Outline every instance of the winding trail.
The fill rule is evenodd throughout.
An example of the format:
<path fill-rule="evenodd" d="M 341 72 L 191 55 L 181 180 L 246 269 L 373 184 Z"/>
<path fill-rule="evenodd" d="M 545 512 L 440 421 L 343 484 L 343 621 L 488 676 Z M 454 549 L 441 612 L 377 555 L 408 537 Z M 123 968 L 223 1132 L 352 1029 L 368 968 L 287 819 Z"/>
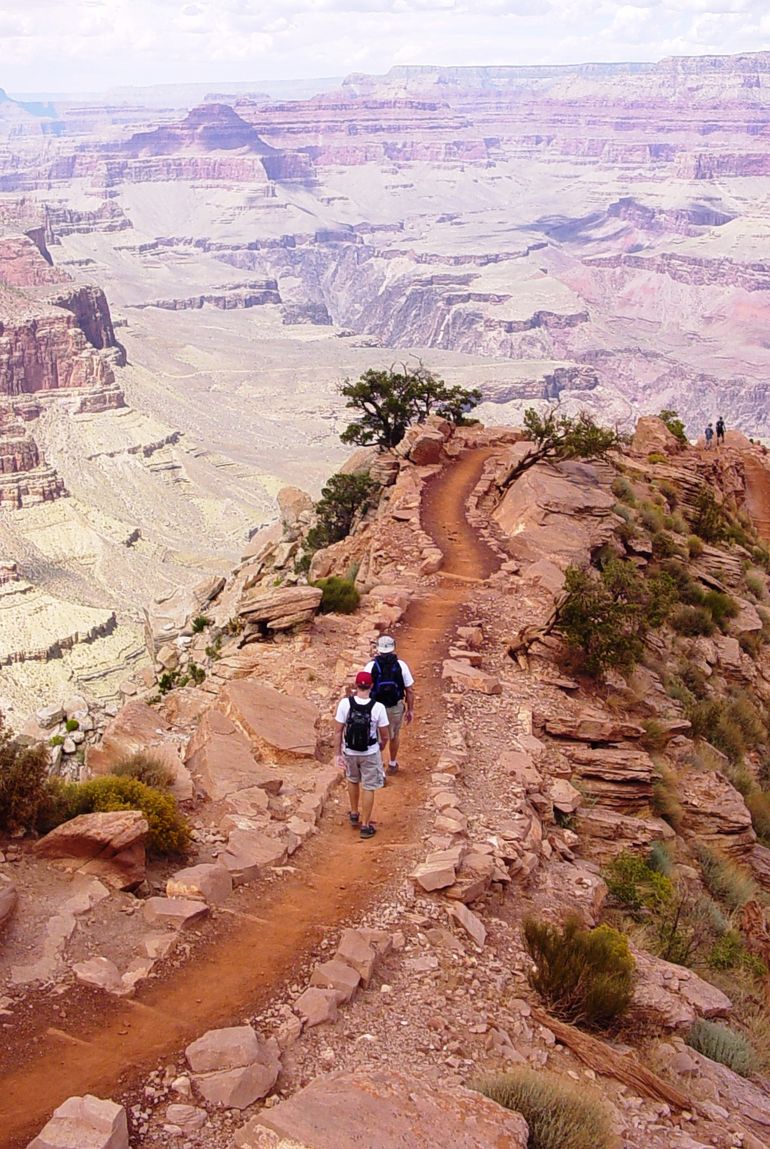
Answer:
<path fill-rule="evenodd" d="M 417 684 L 417 721 L 405 738 L 405 772 L 378 796 L 376 814 L 380 828 L 374 843 L 362 842 L 332 809 L 322 820 L 319 834 L 298 852 L 295 871 L 273 883 L 245 890 L 234 912 L 218 916 L 215 930 L 184 966 L 143 984 L 133 999 L 119 1000 L 78 988 L 56 1000 L 65 1017 L 42 1004 L 21 1031 L 12 1018 L 0 1044 L 0 1129 L 3 1149 L 21 1149 L 67 1096 L 89 1092 L 105 1097 L 117 1095 L 144 1078 L 159 1060 L 173 1058 L 185 1044 L 209 1028 L 238 1022 L 278 997 L 322 938 L 371 905 L 379 890 L 409 863 L 420 840 L 428 776 L 439 752 L 444 716 L 439 666 L 472 591 L 472 583 L 487 578 L 499 562 L 465 519 L 464 505 L 492 449 L 477 449 L 450 464 L 427 486 L 422 509 L 423 527 L 445 554 L 439 588 L 412 601 L 399 632 L 399 645 L 414 671 Z"/>

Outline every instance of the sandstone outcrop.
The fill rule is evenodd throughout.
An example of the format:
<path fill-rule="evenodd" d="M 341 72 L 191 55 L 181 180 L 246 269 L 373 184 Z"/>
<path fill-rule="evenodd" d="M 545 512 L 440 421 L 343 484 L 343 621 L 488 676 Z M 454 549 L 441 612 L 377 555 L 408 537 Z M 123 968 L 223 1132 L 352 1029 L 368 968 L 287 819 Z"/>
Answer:
<path fill-rule="evenodd" d="M 492 1144 L 498 1149 L 525 1149 L 528 1133 L 526 1123 L 519 1114 L 505 1110 L 478 1094 L 462 1088 L 446 1086 L 441 1089 L 398 1072 L 337 1075 L 312 1082 L 293 1097 L 254 1118 L 235 1135 L 236 1149 L 276 1149 L 290 1145 L 300 1149 L 351 1149 L 360 1142 L 360 1129 L 377 1130 L 378 1149 L 398 1149 L 405 1144 L 419 1144 L 421 1149 L 441 1149 L 449 1143 L 456 1149 L 487 1149 Z"/>
<path fill-rule="evenodd" d="M 721 772 L 701 772 L 691 771 L 682 778 L 680 784 L 680 798 L 683 806 L 685 827 L 697 840 L 737 858 L 744 857 L 750 853 L 756 841 L 750 814 L 741 795 Z"/>
<path fill-rule="evenodd" d="M 286 630 L 305 625 L 312 621 L 321 602 L 322 592 L 319 588 L 307 586 L 293 588 L 257 589 L 244 593 L 238 605 L 238 615 L 245 621 L 244 641 L 265 636 L 271 632 Z"/>
<path fill-rule="evenodd" d="M 95 876 L 115 889 L 132 889 L 141 883 L 145 876 L 145 844 L 148 832 L 148 823 L 139 811 L 121 811 L 85 814 L 63 823 L 37 842 L 33 848 L 38 856 L 49 859 L 65 869 Z"/>
<path fill-rule="evenodd" d="M 186 765 L 195 774 L 197 783 L 208 797 L 216 801 L 252 787 L 258 787 L 271 794 L 278 794 L 282 784 L 282 772 L 274 765 L 257 762 L 253 754 L 250 741 L 226 714 L 214 706 L 204 714 L 189 743 L 186 754 Z"/>
<path fill-rule="evenodd" d="M 281 763 L 313 758 L 316 752 L 317 738 L 316 728 L 319 718 L 317 708 L 302 695 L 289 696 L 269 686 L 250 679 L 230 682 L 222 693 L 220 703 L 224 714 L 232 720 L 248 738 L 255 756 L 259 759 Z"/>
<path fill-rule="evenodd" d="M 36 1138 L 29 1144 L 28 1149 L 118 1149 L 129 1149 L 127 1116 L 124 1108 L 111 1100 L 105 1100 L 87 1094 L 82 1097 L 71 1097 L 56 1109 L 50 1120 Z"/>
<path fill-rule="evenodd" d="M 172 791 L 179 800 L 189 800 L 192 796 L 192 782 L 188 772 L 182 761 L 179 749 L 171 738 L 169 725 L 156 710 L 142 702 L 134 701 L 126 704 L 113 719 L 108 722 L 98 746 L 88 746 L 86 753 L 86 766 L 96 775 L 109 773 L 120 762 L 138 753 L 145 753 L 168 769 L 173 779 Z"/>
<path fill-rule="evenodd" d="M 252 1026 L 244 1025 L 208 1032 L 186 1047 L 185 1054 L 188 1064 L 193 1073 L 192 1080 L 200 1094 L 208 1103 L 230 1109 L 244 1109 L 269 1093 L 276 1081 L 281 1067 L 280 1057 L 275 1041 L 261 1041 Z"/>

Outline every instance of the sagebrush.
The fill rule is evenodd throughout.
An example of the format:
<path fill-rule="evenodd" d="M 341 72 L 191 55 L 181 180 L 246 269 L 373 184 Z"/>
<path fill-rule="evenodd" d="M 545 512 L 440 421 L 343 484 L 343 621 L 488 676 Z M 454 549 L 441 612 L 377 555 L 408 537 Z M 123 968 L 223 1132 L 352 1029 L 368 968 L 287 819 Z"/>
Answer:
<path fill-rule="evenodd" d="M 573 1085 L 561 1078 L 549 1073 L 522 1067 L 507 1073 L 482 1079 L 474 1084 L 474 1088 L 503 1107 L 522 1114 L 529 1128 L 528 1149 L 613 1149 L 617 1144 L 609 1115 L 605 1107 L 582 1086 Z"/>

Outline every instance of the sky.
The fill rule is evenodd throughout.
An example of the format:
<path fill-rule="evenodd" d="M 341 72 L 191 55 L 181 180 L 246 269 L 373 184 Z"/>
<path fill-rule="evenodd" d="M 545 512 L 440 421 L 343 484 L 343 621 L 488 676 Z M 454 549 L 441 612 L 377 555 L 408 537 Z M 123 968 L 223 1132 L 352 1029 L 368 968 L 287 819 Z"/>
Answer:
<path fill-rule="evenodd" d="M 0 84 L 8 93 L 101 91 L 120 85 L 271 80 L 345 75 L 355 71 L 381 73 L 398 64 L 477 64 L 568 63 L 591 61 L 655 60 L 672 55 L 719 54 L 770 49 L 770 6 L 766 0 L 505 0 L 69 0 L 0 0 Z"/>

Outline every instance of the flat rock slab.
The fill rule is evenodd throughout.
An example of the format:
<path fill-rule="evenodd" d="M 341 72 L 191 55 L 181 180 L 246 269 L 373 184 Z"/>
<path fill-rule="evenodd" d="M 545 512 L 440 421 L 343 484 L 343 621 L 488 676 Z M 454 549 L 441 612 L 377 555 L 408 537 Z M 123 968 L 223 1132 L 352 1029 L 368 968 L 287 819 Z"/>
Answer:
<path fill-rule="evenodd" d="M 220 857 L 220 862 L 230 874 L 235 885 L 244 884 L 257 880 L 269 867 L 283 864 L 287 857 L 287 846 L 280 840 L 262 833 L 258 830 L 236 829 L 229 834 L 227 845 Z"/>
<path fill-rule="evenodd" d="M 452 659 L 446 659 L 442 665 L 442 679 L 449 680 L 456 689 L 463 691 L 472 691 L 492 695 L 502 694 L 502 685 L 496 677 L 481 670 L 467 663 Z"/>
<path fill-rule="evenodd" d="M 103 956 L 96 956 L 76 964 L 72 968 L 77 980 L 83 984 L 94 986 L 114 995 L 125 996 L 131 993 L 133 988 L 131 984 L 127 985 L 123 982 L 121 975 L 115 963 Z"/>
<path fill-rule="evenodd" d="M 151 925 L 158 925 L 165 924 L 180 928 L 196 923 L 209 914 L 209 908 L 206 903 L 193 899 L 162 897 L 151 897 L 144 902 L 143 913 L 146 921 Z"/>
<path fill-rule="evenodd" d="M 83 814 L 58 826 L 33 846 L 33 851 L 39 856 L 52 860 L 65 869 L 94 875 L 115 889 L 130 889 L 140 884 L 145 878 L 145 844 L 148 833 L 148 823 L 140 812 L 128 810 Z"/>
<path fill-rule="evenodd" d="M 179 898 L 201 900 L 209 904 L 219 905 L 225 902 L 232 892 L 233 882 L 231 875 L 225 867 L 215 864 L 202 863 L 179 871 L 169 878 L 166 885 L 166 893 L 169 898 Z"/>
<path fill-rule="evenodd" d="M 127 1117 L 125 1108 L 110 1100 L 103 1100 L 92 1095 L 87 1095 L 80 1097 L 71 1097 L 58 1107 L 39 1135 L 29 1144 L 28 1149 L 129 1149 Z"/>
<path fill-rule="evenodd" d="M 280 762 L 290 762 L 300 758 L 313 758 L 316 752 L 319 715 L 317 708 L 304 697 L 287 695 L 258 681 L 242 679 L 230 682 L 221 694 L 221 708 L 246 734 L 257 757 Z"/>
<path fill-rule="evenodd" d="M 240 792 L 260 788 L 268 794 L 277 795 L 280 791 L 283 781 L 281 769 L 256 762 L 249 739 L 230 718 L 217 708 L 212 708 L 204 714 L 188 746 L 185 763 L 196 774 L 198 784 L 205 794 L 215 802 Z"/>
<path fill-rule="evenodd" d="M 480 1094 L 462 1088 L 423 1082 L 411 1075 L 383 1072 L 368 1074 L 343 1074 L 318 1078 L 289 1099 L 260 1114 L 235 1133 L 234 1145 L 239 1149 L 360 1149 L 365 1145 L 385 1149 L 447 1149 L 526 1149 L 529 1129 L 521 1115 L 504 1109 Z"/>

